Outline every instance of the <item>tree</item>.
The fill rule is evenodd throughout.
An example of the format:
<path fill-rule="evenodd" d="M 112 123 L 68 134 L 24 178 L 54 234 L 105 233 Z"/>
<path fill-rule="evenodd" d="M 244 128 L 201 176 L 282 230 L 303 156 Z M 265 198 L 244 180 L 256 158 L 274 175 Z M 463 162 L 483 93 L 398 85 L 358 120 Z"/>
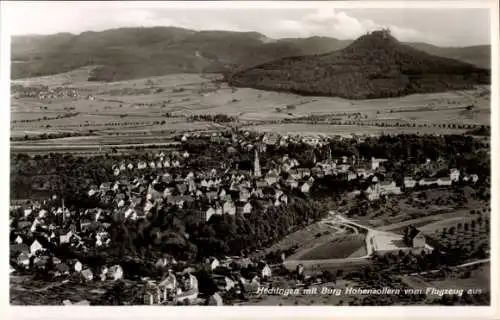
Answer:
<path fill-rule="evenodd" d="M 343 269 L 338 269 L 336 273 L 336 278 L 341 278 L 343 275 Z"/>
<path fill-rule="evenodd" d="M 455 227 L 451 227 L 449 230 L 449 234 L 452 235 L 456 234 L 455 233 Z"/>
<path fill-rule="evenodd" d="M 322 278 L 323 278 L 325 282 L 334 282 L 335 284 L 336 279 L 335 275 L 331 272 L 327 270 L 326 270 L 322 272 Z"/>

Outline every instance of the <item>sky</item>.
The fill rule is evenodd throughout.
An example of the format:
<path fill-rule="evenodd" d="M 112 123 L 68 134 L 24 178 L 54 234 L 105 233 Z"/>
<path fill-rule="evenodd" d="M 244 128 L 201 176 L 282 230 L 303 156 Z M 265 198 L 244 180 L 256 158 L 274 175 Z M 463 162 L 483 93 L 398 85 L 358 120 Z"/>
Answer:
<path fill-rule="evenodd" d="M 9 32 L 13 35 L 38 34 L 49 34 L 68 32 L 76 34 L 86 31 L 99 31 L 121 27 L 174 26 L 197 30 L 215 30 L 254 31 L 259 32 L 270 38 L 324 36 L 342 39 L 353 39 L 367 32 L 389 26 L 393 35 L 400 41 L 415 42 L 425 42 L 441 46 L 464 46 L 490 44 L 490 11 L 486 8 L 406 8 L 402 7 L 387 9 L 361 7 L 351 8 L 335 3 L 323 3 L 321 7 L 311 2 L 303 2 L 298 8 L 290 4 L 286 9 L 275 6 L 266 6 L 265 2 L 258 5 L 240 5 L 235 3 L 227 4 L 220 2 L 214 5 L 206 5 L 199 9 L 200 5 L 181 3 L 166 5 L 159 2 L 154 3 L 112 2 L 105 3 L 87 2 L 40 2 L 7 2 L 5 13 Z"/>

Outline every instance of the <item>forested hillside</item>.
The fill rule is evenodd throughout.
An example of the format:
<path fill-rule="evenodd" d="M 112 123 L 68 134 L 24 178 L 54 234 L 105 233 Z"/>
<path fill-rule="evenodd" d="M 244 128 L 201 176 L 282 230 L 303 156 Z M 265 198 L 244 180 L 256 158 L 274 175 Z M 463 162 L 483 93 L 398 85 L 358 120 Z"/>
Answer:
<path fill-rule="evenodd" d="M 260 89 L 291 92 L 306 95 L 313 95 L 336 96 L 351 99 L 361 99 L 393 97 L 416 93 L 428 93 L 471 88 L 475 85 L 490 83 L 490 71 L 461 61 L 435 56 L 402 44 L 389 34 L 388 30 L 372 32 L 359 38 L 347 47 L 341 50 L 331 53 L 318 55 L 289 57 L 270 62 L 242 71 L 231 74 L 227 79 L 231 85 L 256 88 Z"/>

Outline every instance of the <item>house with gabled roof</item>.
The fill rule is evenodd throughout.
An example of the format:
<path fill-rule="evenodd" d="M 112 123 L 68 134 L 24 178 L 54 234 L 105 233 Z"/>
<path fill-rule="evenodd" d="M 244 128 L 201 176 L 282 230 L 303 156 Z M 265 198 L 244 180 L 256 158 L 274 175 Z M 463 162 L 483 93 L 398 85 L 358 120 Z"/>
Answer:
<path fill-rule="evenodd" d="M 222 206 L 218 203 L 216 203 L 215 208 L 216 215 L 221 215 L 223 214 L 223 210 Z"/>
<path fill-rule="evenodd" d="M 171 167 L 171 163 L 169 159 L 168 158 L 164 160 L 163 163 L 163 168 L 169 168 Z"/>
<path fill-rule="evenodd" d="M 433 178 L 421 178 L 418 183 L 420 186 L 424 186 L 437 185 L 437 179 Z"/>
<path fill-rule="evenodd" d="M 239 200 L 242 202 L 247 202 L 250 197 L 250 191 L 246 188 L 240 188 L 239 191 Z"/>
<path fill-rule="evenodd" d="M 173 160 L 171 164 L 173 168 L 174 167 L 180 167 L 181 165 L 179 160 L 175 159 L 176 160 Z"/>
<path fill-rule="evenodd" d="M 413 188 L 417 185 L 417 181 L 411 177 L 404 177 L 404 187 L 408 189 Z"/>
<path fill-rule="evenodd" d="M 225 199 L 225 198 L 227 194 L 225 190 L 226 189 L 221 189 L 221 190 L 218 196 L 220 199 Z"/>
<path fill-rule="evenodd" d="M 298 168 L 297 170 L 300 178 L 306 178 L 310 176 L 311 176 L 311 170 L 308 168 Z"/>
<path fill-rule="evenodd" d="M 123 268 L 119 265 L 114 265 L 109 268 L 107 274 L 106 273 L 107 278 L 109 278 L 115 281 L 123 278 L 124 274 Z"/>
<path fill-rule="evenodd" d="M 24 217 L 28 217 L 32 214 L 33 210 L 30 208 L 26 209 L 24 211 Z"/>
<path fill-rule="evenodd" d="M 306 183 L 302 184 L 301 188 L 301 192 L 305 194 L 309 193 L 311 186 L 309 183 L 310 182 L 304 182 Z"/>
<path fill-rule="evenodd" d="M 302 178 L 302 177 L 298 170 L 296 169 L 292 169 L 288 171 L 289 177 L 289 179 L 298 180 Z"/>
<path fill-rule="evenodd" d="M 423 248 L 426 246 L 426 242 L 425 237 L 423 233 L 413 226 L 409 225 L 405 230 L 403 239 L 405 243 L 408 247 L 415 248 Z"/>
<path fill-rule="evenodd" d="M 263 192 L 261 188 L 253 188 L 251 192 L 251 196 L 252 196 L 258 199 L 262 199 L 264 196 Z"/>
<path fill-rule="evenodd" d="M 252 212 L 253 208 L 252 204 L 249 202 L 247 202 L 243 207 L 243 214 L 250 214 Z"/>
<path fill-rule="evenodd" d="M 212 257 L 207 259 L 206 258 L 206 262 L 209 266 L 212 271 L 216 269 L 216 268 L 220 266 L 220 263 L 218 259 L 214 257 Z"/>
<path fill-rule="evenodd" d="M 59 263 L 61 264 L 56 264 L 55 267 L 56 273 L 55 271 L 55 276 L 67 275 L 70 273 L 70 269 L 68 265 L 65 263 Z"/>
<path fill-rule="evenodd" d="M 452 182 L 456 182 L 460 180 L 460 171 L 455 168 L 453 168 L 450 170 L 450 174 L 449 177 Z"/>
<path fill-rule="evenodd" d="M 256 189 L 262 189 L 267 187 L 268 185 L 268 183 L 264 180 L 256 180 L 255 183 Z"/>
<path fill-rule="evenodd" d="M 105 182 L 101 184 L 99 188 L 101 189 L 99 190 L 106 191 L 111 190 L 111 188 L 113 184 L 110 182 Z"/>
<path fill-rule="evenodd" d="M 205 221 L 209 221 L 210 217 L 216 214 L 216 212 L 214 208 L 213 207 L 209 207 L 206 211 L 206 217 Z"/>
<path fill-rule="evenodd" d="M 285 185 L 288 186 L 293 189 L 298 188 L 299 183 L 298 182 L 297 180 L 290 176 L 285 182 Z"/>
<path fill-rule="evenodd" d="M 366 196 L 369 201 L 373 201 L 379 199 L 381 194 L 381 192 L 379 184 L 374 184 L 376 185 L 369 186 L 364 192 Z"/>
<path fill-rule="evenodd" d="M 217 191 L 209 191 L 205 193 L 205 194 L 207 198 L 210 203 L 218 199 L 218 196 Z"/>
<path fill-rule="evenodd" d="M 265 264 L 261 271 L 261 276 L 263 280 L 268 280 L 270 279 L 272 275 L 272 271 L 268 264 Z"/>
<path fill-rule="evenodd" d="M 188 185 L 187 187 L 186 183 L 182 182 L 183 183 L 177 183 L 176 187 L 177 187 L 178 192 L 182 195 L 186 193 L 188 189 Z"/>
<path fill-rule="evenodd" d="M 25 252 L 22 252 L 18 255 L 17 260 L 17 264 L 26 268 L 30 266 L 30 256 L 29 254 Z"/>
<path fill-rule="evenodd" d="M 400 194 L 401 192 L 401 188 L 396 185 L 395 181 L 384 181 L 380 182 L 380 189 L 382 194 L 388 194 L 386 195 L 396 194 Z"/>
<path fill-rule="evenodd" d="M 202 179 L 204 180 L 201 180 L 200 185 L 202 188 L 209 188 L 208 181 L 206 179 Z"/>
<path fill-rule="evenodd" d="M 79 261 L 77 259 L 74 264 L 74 270 L 77 272 L 81 272 L 83 268 L 83 264 Z"/>
<path fill-rule="evenodd" d="M 438 178 L 437 182 L 438 186 L 450 186 L 452 185 L 452 181 L 451 178 L 447 177 L 440 177 L 442 178 Z"/>
<path fill-rule="evenodd" d="M 279 199 L 281 203 L 285 205 L 285 206 L 288 205 L 288 196 L 286 194 L 282 194 Z"/>
<path fill-rule="evenodd" d="M 387 161 L 387 159 L 377 159 L 373 157 L 371 159 L 371 169 L 374 170 L 378 169 L 380 166 L 380 164 Z"/>
<path fill-rule="evenodd" d="M 233 201 L 229 200 L 225 202 L 223 206 L 223 211 L 225 214 L 234 215 L 236 214 L 236 207 Z"/>
<path fill-rule="evenodd" d="M 44 247 L 36 240 L 34 240 L 30 247 L 30 253 L 33 255 L 40 251 L 44 250 Z"/>

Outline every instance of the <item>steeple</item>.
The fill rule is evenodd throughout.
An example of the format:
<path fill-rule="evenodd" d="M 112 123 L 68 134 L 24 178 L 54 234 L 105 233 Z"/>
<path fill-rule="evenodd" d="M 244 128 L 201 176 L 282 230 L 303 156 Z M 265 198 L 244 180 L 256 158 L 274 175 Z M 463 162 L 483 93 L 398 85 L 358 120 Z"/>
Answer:
<path fill-rule="evenodd" d="M 261 177 L 261 168 L 260 166 L 259 155 L 256 147 L 255 151 L 254 168 L 254 177 Z"/>

